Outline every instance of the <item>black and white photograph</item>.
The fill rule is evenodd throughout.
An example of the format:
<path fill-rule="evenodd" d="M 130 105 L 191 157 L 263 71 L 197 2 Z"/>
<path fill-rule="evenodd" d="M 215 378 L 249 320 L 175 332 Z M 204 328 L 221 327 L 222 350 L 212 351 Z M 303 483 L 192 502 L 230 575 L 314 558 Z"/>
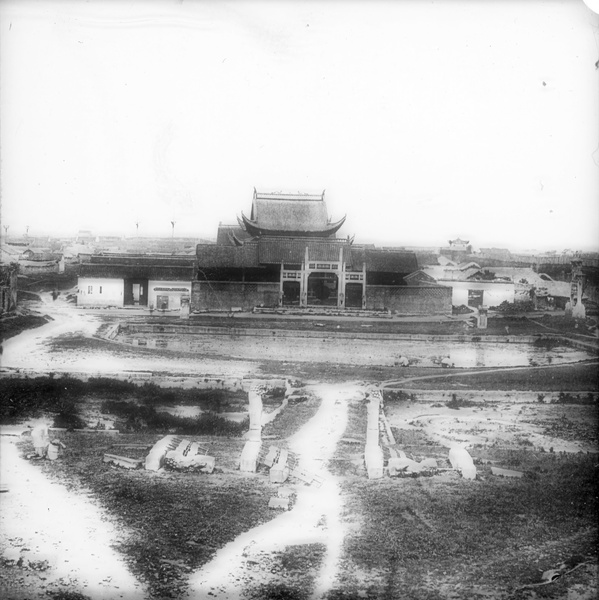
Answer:
<path fill-rule="evenodd" d="M 0 0 L 0 598 L 8 600 L 596 600 L 599 589 L 599 0 Z"/>

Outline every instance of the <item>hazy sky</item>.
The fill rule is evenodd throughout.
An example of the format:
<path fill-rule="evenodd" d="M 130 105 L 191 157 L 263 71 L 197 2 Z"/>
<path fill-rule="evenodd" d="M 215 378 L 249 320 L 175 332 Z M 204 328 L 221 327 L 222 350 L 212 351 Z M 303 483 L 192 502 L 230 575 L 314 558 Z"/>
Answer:
<path fill-rule="evenodd" d="M 580 0 L 474 1 L 235 1 L 153 0 L 72 2 L 5 0 L 0 3 L 0 127 L 2 223 L 14 235 L 51 232 L 75 235 L 79 229 L 134 235 L 137 221 L 140 235 L 171 235 L 171 220 L 176 221 L 175 234 L 214 238 L 219 221 L 233 223 L 242 210 L 249 215 L 253 190 L 318 192 L 324 189 L 331 218 L 348 215 L 340 234 L 381 245 L 443 245 L 458 235 L 476 246 L 498 246 L 519 249 L 597 249 L 599 245 L 599 69 L 599 18 Z"/>

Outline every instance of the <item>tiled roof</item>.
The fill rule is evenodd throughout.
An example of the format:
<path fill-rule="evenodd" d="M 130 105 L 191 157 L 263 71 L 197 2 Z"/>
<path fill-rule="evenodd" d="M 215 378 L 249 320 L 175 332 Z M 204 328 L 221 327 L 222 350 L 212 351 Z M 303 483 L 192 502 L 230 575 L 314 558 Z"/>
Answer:
<path fill-rule="evenodd" d="M 236 245 L 233 238 L 234 237 L 241 241 L 244 241 L 252 237 L 243 229 L 238 225 L 227 225 L 219 224 L 216 243 L 218 245 L 227 245 L 232 246 Z"/>
<path fill-rule="evenodd" d="M 249 219 L 242 214 L 242 218 L 247 230 L 254 235 L 279 235 L 287 233 L 294 233 L 298 235 L 318 234 L 332 236 L 341 227 L 345 218 L 336 223 L 331 223 L 328 217 L 324 194 L 318 195 L 286 194 L 273 194 L 259 193 L 255 191 L 252 204 L 251 214 Z"/>
<path fill-rule="evenodd" d="M 131 278 L 188 281 L 195 279 L 195 269 L 193 265 L 186 266 L 176 265 L 145 264 L 139 265 L 127 264 L 103 264 L 81 263 L 79 273 L 79 277 Z"/>
<path fill-rule="evenodd" d="M 93 255 L 89 257 L 89 261 L 80 265 L 80 276 L 87 277 L 102 277 L 145 278 L 173 280 L 192 280 L 195 275 L 195 256 L 152 256 L 142 255 L 138 256 L 127 254 L 114 254 L 112 255 Z"/>
<path fill-rule="evenodd" d="M 340 248 L 343 248 L 344 261 L 351 263 L 351 244 L 346 240 L 303 238 L 265 237 L 257 242 L 258 246 L 259 260 L 261 264 L 279 264 L 283 262 L 289 264 L 299 264 L 304 261 L 306 248 L 308 246 L 309 259 L 316 261 L 339 261 Z"/>
<path fill-rule="evenodd" d="M 259 267 L 258 254 L 258 248 L 255 242 L 248 242 L 241 246 L 230 246 L 214 244 L 198 244 L 196 248 L 197 258 L 199 268 L 240 268 Z"/>
<path fill-rule="evenodd" d="M 93 264 L 131 266 L 183 266 L 193 266 L 195 262 L 195 256 L 185 255 L 178 256 L 174 255 L 152 255 L 142 254 L 138 255 L 132 254 L 114 253 L 116 254 L 104 254 L 92 255 L 89 261 Z"/>
<path fill-rule="evenodd" d="M 352 266 L 354 270 L 361 270 L 364 260 L 366 264 L 366 270 L 370 272 L 380 272 L 409 274 L 418 269 L 417 259 L 415 253 L 410 251 L 394 250 L 387 250 L 372 248 L 365 248 L 360 251 L 354 247 L 354 260 Z"/>

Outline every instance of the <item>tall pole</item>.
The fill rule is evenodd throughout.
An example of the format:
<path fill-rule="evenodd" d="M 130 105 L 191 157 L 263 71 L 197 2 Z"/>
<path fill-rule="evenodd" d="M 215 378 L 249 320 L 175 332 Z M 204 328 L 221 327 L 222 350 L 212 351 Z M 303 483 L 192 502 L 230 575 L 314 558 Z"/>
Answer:
<path fill-rule="evenodd" d="M 171 221 L 172 229 L 172 239 L 174 239 L 174 233 L 175 223 L 176 223 L 175 221 Z"/>

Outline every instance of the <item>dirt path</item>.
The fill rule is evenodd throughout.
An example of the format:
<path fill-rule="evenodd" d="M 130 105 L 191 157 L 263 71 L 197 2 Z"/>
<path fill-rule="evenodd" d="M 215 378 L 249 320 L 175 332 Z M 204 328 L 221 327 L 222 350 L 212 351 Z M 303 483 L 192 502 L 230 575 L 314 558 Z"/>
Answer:
<path fill-rule="evenodd" d="M 388 380 L 380 383 L 379 387 L 383 388 L 394 387 L 399 387 L 404 384 L 415 381 L 437 379 L 451 377 L 463 377 L 472 376 L 490 373 L 495 373 L 513 371 L 525 371 L 532 368 L 539 369 L 554 369 L 562 367 L 570 367 L 572 364 L 553 364 L 549 365 L 538 365 L 534 367 L 526 366 L 522 366 L 504 367 L 487 369 L 465 370 L 453 370 L 449 372 L 438 373 L 433 375 L 418 376 L 394 380 Z M 599 365 L 599 361 L 586 361 L 586 364 L 595 364 Z"/>
<path fill-rule="evenodd" d="M 152 372 L 176 374 L 200 373 L 204 375 L 216 374 L 220 376 L 241 377 L 254 375 L 258 368 L 258 363 L 248 360 L 232 360 L 228 357 L 192 356 L 183 356 L 171 352 L 145 351 L 97 340 L 91 340 L 105 321 L 105 316 L 81 312 L 67 306 L 47 305 L 45 313 L 51 316 L 53 320 L 38 328 L 25 331 L 4 342 L 0 365 L 3 369 L 23 371 L 36 374 L 59 373 L 74 373 L 92 376 L 113 376 L 135 372 Z M 63 337 L 72 341 L 66 348 L 53 348 L 53 342 Z M 86 339 L 77 340 L 78 337 L 90 339 L 89 343 Z"/>
<path fill-rule="evenodd" d="M 4 598 L 36 600 L 61 592 L 78 592 L 93 600 L 111 600 L 121 598 L 128 600 L 141 600 L 147 596 L 144 589 L 129 572 L 122 559 L 111 547 L 121 537 L 105 514 L 80 493 L 72 493 L 62 485 L 51 481 L 34 465 L 19 457 L 17 449 L 11 440 L 3 438 L 1 442 L 1 480 L 10 490 L 0 495 L 0 527 L 2 534 L 0 545 L 4 567 L 0 585 L 0 595 Z"/>
<path fill-rule="evenodd" d="M 296 502 L 292 510 L 282 514 L 268 523 L 244 533 L 220 550 L 214 559 L 190 578 L 189 598 L 208 597 L 231 600 L 246 597 L 259 598 L 260 586 L 281 585 L 292 587 L 296 584 L 288 574 L 283 577 L 277 564 L 277 553 L 283 553 L 287 547 L 309 544 L 323 544 L 326 549 L 323 561 L 313 580 L 312 598 L 320 598 L 334 585 L 344 536 L 344 532 L 340 517 L 342 508 L 338 483 L 325 469 L 326 461 L 333 455 L 335 448 L 345 429 L 347 421 L 347 400 L 363 393 L 358 386 L 319 385 L 311 388 L 322 400 L 319 410 L 289 441 L 289 448 L 300 457 L 300 466 L 323 477 L 325 482 L 319 487 L 296 484 L 288 484 L 297 492 Z"/>

